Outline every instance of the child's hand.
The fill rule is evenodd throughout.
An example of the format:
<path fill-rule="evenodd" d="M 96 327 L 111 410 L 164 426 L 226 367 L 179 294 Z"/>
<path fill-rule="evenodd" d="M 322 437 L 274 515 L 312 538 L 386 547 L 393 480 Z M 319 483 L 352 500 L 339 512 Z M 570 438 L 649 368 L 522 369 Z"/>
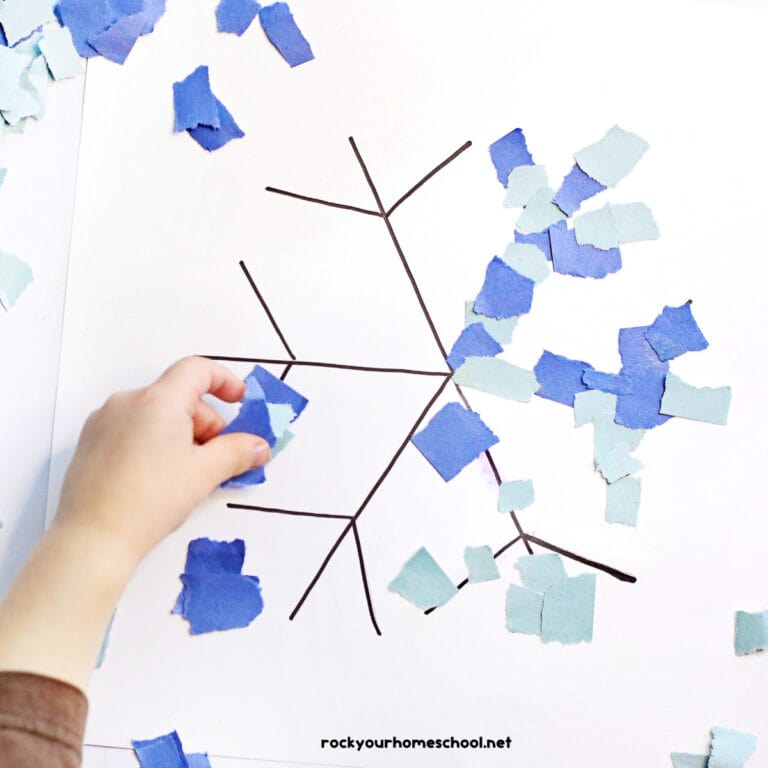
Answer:
<path fill-rule="evenodd" d="M 263 439 L 246 433 L 219 434 L 226 423 L 201 397 L 207 392 L 229 403 L 242 399 L 246 386 L 228 369 L 204 358 L 190 357 L 177 362 L 154 383 L 143 389 L 115 394 L 87 420 L 65 479 L 56 525 L 75 526 L 117 539 L 117 543 L 128 546 L 139 560 L 164 537 L 182 524 L 197 504 L 224 480 L 267 462 L 270 447 Z"/>

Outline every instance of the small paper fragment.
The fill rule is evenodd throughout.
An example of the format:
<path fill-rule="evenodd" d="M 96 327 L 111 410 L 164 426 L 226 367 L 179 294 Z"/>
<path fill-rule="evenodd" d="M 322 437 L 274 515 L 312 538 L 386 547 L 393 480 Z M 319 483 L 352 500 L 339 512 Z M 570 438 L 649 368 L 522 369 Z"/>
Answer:
<path fill-rule="evenodd" d="M 490 546 L 485 545 L 483 546 L 473 547 L 469 546 L 464 549 L 464 558 L 468 573 L 468 582 L 475 583 L 494 580 L 500 578 L 499 570 Z"/>
<path fill-rule="evenodd" d="M 220 149 L 232 140 L 242 138 L 245 134 L 235 121 L 231 114 L 219 100 L 215 99 L 220 128 L 201 125 L 188 130 L 189 135 L 202 147 L 210 152 Z"/>
<path fill-rule="evenodd" d="M 111 634 L 117 610 L 115 609 L 113 612 L 104 634 L 100 648 L 95 668 L 100 669 L 104 663 L 111 638 Z"/>
<path fill-rule="evenodd" d="M 422 610 L 426 610 L 433 607 L 439 607 L 445 604 L 458 593 L 457 589 L 439 565 L 425 548 L 421 547 L 405 564 L 398 575 L 388 586 L 389 590 L 399 594 Z"/>
<path fill-rule="evenodd" d="M 533 159 L 527 148 L 525 137 L 521 128 L 516 128 L 490 145 L 489 150 L 492 162 L 495 168 L 499 182 L 506 187 L 511 173 L 514 168 L 525 165 L 534 165 Z"/>
<path fill-rule="evenodd" d="M 673 768 L 707 768 L 707 764 L 709 759 L 709 755 L 698 755 L 687 753 L 679 753 L 675 752 L 670 754 Z"/>
<path fill-rule="evenodd" d="M 105 58 L 121 65 L 125 63 L 135 44 L 143 33 L 148 20 L 147 14 L 142 11 L 136 14 L 123 16 L 119 18 L 103 32 L 88 39 L 87 43 Z"/>
<path fill-rule="evenodd" d="M 736 655 L 745 655 L 765 650 L 768 646 L 768 611 L 753 613 L 741 611 L 735 611 L 735 625 L 734 646 Z"/>
<path fill-rule="evenodd" d="M 574 408 L 575 426 L 578 427 L 588 423 L 599 422 L 612 422 L 614 418 L 617 400 L 615 395 L 596 389 L 576 393 L 574 397 Z"/>
<path fill-rule="evenodd" d="M 454 381 L 458 384 L 501 397 L 521 402 L 529 402 L 539 385 L 533 373 L 503 360 L 489 357 L 467 357 L 454 375 Z"/>
<path fill-rule="evenodd" d="M 292 68 L 314 59 L 314 55 L 309 44 L 296 23 L 287 3 L 283 2 L 276 2 L 271 5 L 263 7 L 259 14 L 260 23 L 267 37 L 285 60 Z"/>
<path fill-rule="evenodd" d="M 516 243 L 533 245 L 540 250 L 548 261 L 552 262 L 552 252 L 550 240 L 550 229 L 541 232 L 525 234 L 515 230 L 514 237 Z"/>
<path fill-rule="evenodd" d="M 533 295 L 534 281 L 522 275 L 510 267 L 496 255 L 486 269 L 485 280 L 473 306 L 474 311 L 489 317 L 500 319 L 518 317 L 530 311 Z"/>
<path fill-rule="evenodd" d="M 5 168 L 0 167 L 0 188 L 1 188 L 7 173 L 7 169 Z"/>
<path fill-rule="evenodd" d="M 639 478 L 630 476 L 625 476 L 607 486 L 607 498 L 605 514 L 606 521 L 610 523 L 618 523 L 631 526 L 636 526 L 641 496 L 641 482 Z"/>
<path fill-rule="evenodd" d="M 591 245 L 602 250 L 608 250 L 616 247 L 620 244 L 619 233 L 611 213 L 610 204 L 602 208 L 584 213 L 575 218 L 573 228 L 577 243 L 581 245 Z"/>
<path fill-rule="evenodd" d="M 596 578 L 595 574 L 583 574 L 578 576 L 564 579 L 552 584 L 544 594 L 542 607 L 541 638 L 545 643 L 556 641 L 565 644 L 573 644 L 581 642 L 591 642 L 593 631 Z"/>
<path fill-rule="evenodd" d="M 511 243 L 506 248 L 502 258 L 505 263 L 520 274 L 538 284 L 547 278 L 552 272 L 551 266 L 541 249 L 534 245 L 521 243 Z"/>
<path fill-rule="evenodd" d="M 473 300 L 465 301 L 465 328 L 475 323 L 481 323 L 485 329 L 495 340 L 501 344 L 507 344 L 511 342 L 514 330 L 519 319 L 515 316 L 509 318 L 499 319 L 488 317 L 475 312 L 473 308 L 475 304 Z"/>
<path fill-rule="evenodd" d="M 605 373 L 593 370 L 586 370 L 582 378 L 584 384 L 592 390 L 596 390 L 617 395 L 621 394 L 625 394 L 631 391 L 631 383 L 629 378 L 625 375 Z"/>
<path fill-rule="evenodd" d="M 704 350 L 708 347 L 708 343 L 696 322 L 692 314 L 690 302 L 678 307 L 665 306 L 662 312 L 645 332 L 645 337 L 660 359 L 665 362 L 675 358 L 687 352 Z"/>
<path fill-rule="evenodd" d="M 741 768 L 755 750 L 756 746 L 756 737 L 750 734 L 722 727 L 713 727 L 711 732 L 712 736 L 709 759 L 708 768 Z"/>
<path fill-rule="evenodd" d="M 295 419 L 296 415 L 293 409 L 290 405 L 283 403 L 266 403 L 269 419 L 271 429 L 277 441 L 283 437 L 288 427 Z"/>
<path fill-rule="evenodd" d="M 460 368 L 468 357 L 474 357 L 495 356 L 504 351 L 500 344 L 487 332 L 482 323 L 477 322 L 464 328 L 454 344 L 445 362 L 454 370 Z"/>
<path fill-rule="evenodd" d="M 593 367 L 588 363 L 570 359 L 545 350 L 534 369 L 534 373 L 540 387 L 535 394 L 540 397 L 558 402 L 573 407 L 575 393 L 587 391 L 587 386 L 581 381 L 585 371 Z"/>
<path fill-rule="evenodd" d="M 498 439 L 475 412 L 467 410 L 461 404 L 453 402 L 447 404 L 435 414 L 426 427 L 412 438 L 413 443 L 446 482 L 450 480 L 488 448 L 498 443 Z"/>
<path fill-rule="evenodd" d="M 649 146 L 642 138 L 617 126 L 613 126 L 599 141 L 575 153 L 574 157 L 578 165 L 586 174 L 599 183 L 607 187 L 614 187 L 627 175 L 631 172 Z"/>
<path fill-rule="evenodd" d="M 535 496 L 533 481 L 529 479 L 524 480 L 506 481 L 501 483 L 499 487 L 498 504 L 498 510 L 502 513 L 507 513 L 526 508 L 533 504 Z"/>
<path fill-rule="evenodd" d="M 557 223 L 565 220 L 565 215 L 552 201 L 555 192 L 548 187 L 543 187 L 537 191 L 529 201 L 518 218 L 516 226 L 522 233 L 527 234 L 541 232 L 548 229 Z"/>
<path fill-rule="evenodd" d="M 716 388 L 704 387 L 698 388 L 688 384 L 672 373 L 668 373 L 665 380 L 664 391 L 661 401 L 660 413 L 670 416 L 674 416 L 721 425 L 726 425 L 729 410 L 731 395 L 731 389 L 727 386 Z"/>
<path fill-rule="evenodd" d="M 622 266 L 621 255 L 618 248 L 603 250 L 590 245 L 580 245 L 577 241 L 574 229 L 569 229 L 565 222 L 560 222 L 549 229 L 549 236 L 553 265 L 553 269 L 557 272 L 577 277 L 601 279 L 620 270 Z"/>
<path fill-rule="evenodd" d="M 508 588 L 506 599 L 506 627 L 510 632 L 537 635 L 541 635 L 543 599 L 541 595 L 527 588 L 512 584 Z"/>
<path fill-rule="evenodd" d="M 188 768 L 188 763 L 185 757 L 179 737 L 175 730 L 170 733 L 148 740 L 133 740 L 132 745 L 140 764 L 141 768 Z"/>
<path fill-rule="evenodd" d="M 574 219 L 574 230 L 577 242 L 581 245 L 592 245 L 600 249 L 607 250 L 623 244 L 658 239 L 659 231 L 650 209 L 643 202 L 626 204 L 606 205 L 600 209 L 582 214 Z"/>
<path fill-rule="evenodd" d="M 504 207 L 521 207 L 527 205 L 536 193 L 547 186 L 547 173 L 543 165 L 522 165 L 513 168 L 509 175 L 506 186 L 508 190 L 503 203 Z"/>
<path fill-rule="evenodd" d="M 13 46 L 31 34 L 39 27 L 48 22 L 56 20 L 53 11 L 56 0 L 6 0 L 0 6 L 0 25 L 2 25 L 7 44 Z"/>
<path fill-rule="evenodd" d="M 261 5 L 255 0 L 220 0 L 216 10 L 217 28 L 220 33 L 231 33 L 241 36 L 249 27 L 261 9 Z"/>
<path fill-rule="evenodd" d="M 221 124 L 216 99 L 211 90 L 209 78 L 209 70 L 207 66 L 201 65 L 183 80 L 173 84 L 175 119 L 174 131 L 179 132 L 195 128 L 201 125 L 220 128 Z"/>
<path fill-rule="evenodd" d="M 605 186 L 596 181 L 582 171 L 578 164 L 574 164 L 573 168 L 566 176 L 553 201 L 568 217 L 572 216 L 574 212 L 578 210 L 582 202 L 605 190 Z"/>
<path fill-rule="evenodd" d="M 60 27 L 56 25 L 52 25 L 45 30 L 44 35 L 38 43 L 52 77 L 56 80 L 60 80 L 75 77 L 81 74 L 83 70 L 82 60 L 75 49 L 70 31 L 65 27 Z"/>
<path fill-rule="evenodd" d="M 185 755 L 188 764 L 188 768 L 211 768 L 210 760 L 207 753 L 194 753 Z"/>
<path fill-rule="evenodd" d="M 31 283 L 33 279 L 33 273 L 28 264 L 7 253 L 0 251 L 0 304 L 8 311 L 16 302 L 22 293 Z"/>
<path fill-rule="evenodd" d="M 555 583 L 568 578 L 561 558 L 556 552 L 539 555 L 524 555 L 516 561 L 515 566 L 521 574 L 521 579 L 525 587 L 538 593 L 543 594 Z"/>
<path fill-rule="evenodd" d="M 638 459 L 631 455 L 629 446 L 624 443 L 618 443 L 609 450 L 604 452 L 596 451 L 595 462 L 598 470 L 610 485 L 640 469 L 644 466 Z"/>

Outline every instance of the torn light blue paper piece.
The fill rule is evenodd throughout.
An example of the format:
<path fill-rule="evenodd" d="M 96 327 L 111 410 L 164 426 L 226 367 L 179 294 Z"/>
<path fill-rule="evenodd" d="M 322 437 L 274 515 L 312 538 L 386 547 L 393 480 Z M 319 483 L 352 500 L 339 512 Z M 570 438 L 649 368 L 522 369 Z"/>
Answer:
<path fill-rule="evenodd" d="M 533 245 L 540 250 L 548 261 L 552 261 L 552 252 L 550 238 L 550 229 L 541 232 L 526 234 L 515 230 L 514 237 L 516 243 Z"/>
<path fill-rule="evenodd" d="M 529 165 L 534 165 L 533 158 L 528 150 L 522 128 L 516 128 L 490 145 L 489 150 L 492 162 L 495 168 L 499 182 L 506 187 L 512 170 L 520 166 Z"/>
<path fill-rule="evenodd" d="M 214 128 L 220 128 L 221 124 L 216 99 L 211 90 L 209 79 L 209 70 L 207 66 L 201 65 L 183 80 L 173 84 L 175 118 L 174 131 L 179 132 L 195 128 L 201 125 L 205 125 Z"/>
<path fill-rule="evenodd" d="M 53 10 L 56 0 L 6 0 L 0 6 L 0 25 L 2 25 L 7 44 L 13 46 L 31 34 L 42 25 L 55 20 Z"/>
<path fill-rule="evenodd" d="M 619 233 L 611 213 L 610 205 L 606 204 L 603 208 L 581 214 L 575 218 L 573 228 L 577 243 L 581 245 L 591 245 L 602 250 L 608 250 L 619 246 L 620 242 Z"/>
<path fill-rule="evenodd" d="M 591 643 L 593 632 L 596 574 L 583 574 L 578 576 L 564 579 L 555 583 L 544 593 L 541 624 L 541 637 L 544 643 L 556 641 L 565 644 L 573 644 L 586 641 Z"/>
<path fill-rule="evenodd" d="M 480 292 L 475 300 L 473 309 L 477 313 L 497 319 L 502 319 L 520 316 L 530 311 L 533 295 L 534 281 L 522 275 L 510 267 L 496 255 L 486 269 L 485 279 Z"/>
<path fill-rule="evenodd" d="M 541 634 L 543 598 L 541 594 L 512 583 L 508 589 L 506 597 L 506 627 L 510 632 L 537 635 Z"/>
<path fill-rule="evenodd" d="M 90 38 L 88 42 L 95 50 L 105 58 L 121 65 L 124 64 L 138 39 L 142 35 L 147 22 L 147 15 L 143 12 L 121 17 L 103 32 Z"/>
<path fill-rule="evenodd" d="M 217 28 L 220 33 L 231 33 L 241 36 L 249 27 L 261 9 L 261 5 L 255 0 L 220 0 L 216 10 Z"/>
<path fill-rule="evenodd" d="M 34 57 L 25 53 L 10 48 L 0 47 L 0 110 L 4 113 L 18 111 L 29 98 L 29 94 L 22 89 L 22 77 L 25 71 L 31 66 Z"/>
<path fill-rule="evenodd" d="M 574 158 L 582 171 L 599 183 L 607 187 L 614 187 L 627 175 L 631 172 L 649 146 L 642 138 L 615 125 L 597 142 L 575 153 Z"/>
<path fill-rule="evenodd" d="M 182 749 L 182 745 L 177 732 L 173 732 L 148 740 L 133 740 L 132 745 L 140 764 L 141 768 L 189 768 L 188 763 Z"/>
<path fill-rule="evenodd" d="M 575 393 L 587 391 L 587 386 L 583 383 L 582 378 L 586 370 L 593 369 L 589 363 L 570 359 L 545 350 L 534 369 L 534 373 L 540 387 L 535 394 L 540 397 L 564 404 L 573 407 Z"/>
<path fill-rule="evenodd" d="M 473 547 L 469 546 L 464 549 L 464 558 L 468 573 L 468 582 L 475 583 L 495 580 L 500 578 L 498 566 L 494 558 L 490 546 L 485 545 L 483 546 Z"/>
<path fill-rule="evenodd" d="M 478 322 L 464 328 L 453 346 L 449 355 L 446 359 L 449 366 L 454 370 L 460 368 L 464 363 L 467 357 L 492 357 L 503 352 L 503 348 L 486 330 L 482 323 Z"/>
<path fill-rule="evenodd" d="M 590 423 L 598 423 L 613 422 L 615 416 L 616 396 L 600 390 L 593 389 L 582 392 L 576 393 L 574 397 L 574 407 L 575 427 Z"/>
<path fill-rule="evenodd" d="M 631 448 L 627 443 L 619 442 L 605 452 L 598 451 L 598 444 L 596 440 L 595 462 L 596 467 L 610 485 L 644 467 L 638 459 L 631 455 Z"/>
<path fill-rule="evenodd" d="M 582 245 L 593 245 L 598 248 L 605 250 L 624 244 L 659 239 L 659 231 L 650 208 L 641 202 L 626 204 L 606 204 L 603 208 L 582 214 L 574 219 L 574 230 L 577 242 Z"/>
<path fill-rule="evenodd" d="M 709 758 L 708 768 L 741 768 L 755 750 L 757 741 L 754 735 L 722 727 L 713 727 L 711 732 L 712 736 Z"/>
<path fill-rule="evenodd" d="M 525 587 L 542 595 L 554 584 L 568 578 L 561 558 L 556 552 L 539 555 L 523 555 L 516 561 L 515 566 L 520 573 L 522 582 Z"/>
<path fill-rule="evenodd" d="M 7 311 L 13 306 L 23 292 L 33 280 L 33 274 L 31 268 L 26 263 L 7 253 L 0 251 L 0 303 Z"/>
<path fill-rule="evenodd" d="M 549 229 L 549 237 L 553 267 L 556 272 L 577 277 L 601 279 L 620 270 L 622 265 L 620 252 L 618 248 L 603 250 L 590 245 L 581 245 L 577 242 L 575 231 L 568 228 L 566 222 L 560 222 Z"/>
<path fill-rule="evenodd" d="M 7 169 L 5 168 L 0 167 L 0 188 L 1 188 L 7 173 Z"/>
<path fill-rule="evenodd" d="M 618 523 L 631 526 L 636 526 L 641 496 L 641 482 L 639 478 L 630 476 L 625 476 L 607 486 L 607 498 L 605 514 L 606 521 L 610 523 Z"/>
<path fill-rule="evenodd" d="M 172 612 L 180 615 L 189 622 L 191 635 L 247 627 L 262 611 L 264 606 L 258 577 L 241 574 L 245 553 L 245 543 L 239 539 L 228 542 L 218 541 L 202 538 L 189 542 L 185 572 L 180 575 L 183 587 Z"/>
<path fill-rule="evenodd" d="M 427 550 L 422 546 L 405 564 L 398 575 L 388 586 L 389 590 L 401 595 L 419 608 L 423 610 L 444 605 L 458 593 L 457 588 Z"/>
<path fill-rule="evenodd" d="M 660 360 L 666 362 L 688 352 L 704 350 L 708 347 L 708 343 L 696 322 L 692 313 L 690 301 L 679 307 L 665 306 L 663 311 L 645 333 L 646 338 Z"/>
<path fill-rule="evenodd" d="M 116 608 L 113 612 L 105 632 L 99 652 L 96 664 L 96 669 L 100 669 L 104 663 L 111 638 L 111 634 L 117 611 Z"/>
<path fill-rule="evenodd" d="M 507 183 L 507 193 L 503 203 L 504 207 L 522 207 L 528 204 L 535 194 L 547 186 L 547 174 L 544 166 L 536 165 L 521 165 L 512 169 L 509 175 Z"/>
<path fill-rule="evenodd" d="M 500 484 L 497 507 L 499 512 L 506 513 L 526 508 L 532 505 L 535 497 L 533 481 L 529 479 L 525 480 L 505 481 Z"/>
<path fill-rule="evenodd" d="M 533 373 L 505 361 L 489 357 L 468 357 L 454 375 L 455 383 L 504 398 L 521 402 L 529 402 L 538 387 L 538 383 Z"/>
<path fill-rule="evenodd" d="M 267 403 L 267 408 L 269 419 L 271 429 L 277 441 L 283 437 L 289 425 L 295 420 L 296 416 L 295 412 L 290 405 L 282 403 Z"/>
<path fill-rule="evenodd" d="M 566 218 L 562 211 L 551 202 L 555 192 L 547 187 L 543 187 L 532 197 L 523 210 L 517 220 L 516 227 L 525 234 L 530 234 L 544 231 Z"/>
<path fill-rule="evenodd" d="M 568 217 L 572 216 L 574 212 L 578 210 L 582 202 L 603 191 L 607 188 L 582 171 L 578 164 L 574 164 L 573 168 L 566 176 L 553 201 Z"/>
<path fill-rule="evenodd" d="M 515 316 L 502 319 L 491 318 L 475 312 L 473 308 L 474 304 L 474 300 L 465 301 L 465 328 L 475 323 L 481 323 L 485 329 L 495 340 L 501 344 L 507 344 L 511 342 L 514 330 L 519 319 Z"/>
<path fill-rule="evenodd" d="M 551 267 L 544 253 L 536 245 L 515 242 L 508 245 L 505 250 L 502 259 L 507 265 L 536 284 L 543 282 L 552 272 Z"/>
<path fill-rule="evenodd" d="M 315 58 L 309 43 L 305 38 L 296 23 L 287 3 L 283 2 L 277 2 L 262 8 L 259 14 L 260 23 L 267 37 L 285 60 L 293 68 Z"/>
<path fill-rule="evenodd" d="M 709 755 L 697 755 L 689 753 L 680 753 L 674 752 L 670 754 L 673 768 L 707 768 L 707 764 L 709 759 Z"/>
<path fill-rule="evenodd" d="M 728 386 L 716 388 L 703 387 L 699 388 L 692 386 L 673 374 L 668 373 L 665 380 L 664 391 L 661 401 L 660 413 L 667 415 L 706 422 L 721 425 L 726 425 L 731 397 L 731 390 Z"/>
<path fill-rule="evenodd" d="M 47 27 L 43 36 L 39 42 L 39 47 L 44 57 L 52 77 L 56 80 L 60 80 L 79 76 L 83 71 L 82 61 L 74 46 L 70 31 L 66 28 L 55 25 Z"/>
<path fill-rule="evenodd" d="M 735 617 L 734 647 L 736 655 L 744 655 L 762 651 L 768 648 L 768 611 L 753 613 L 736 610 Z"/>
<path fill-rule="evenodd" d="M 445 481 L 449 481 L 481 454 L 500 441 L 484 423 L 478 414 L 464 408 L 461 404 L 454 402 L 445 405 L 439 412 L 434 415 L 426 427 L 412 438 L 413 443 Z"/>

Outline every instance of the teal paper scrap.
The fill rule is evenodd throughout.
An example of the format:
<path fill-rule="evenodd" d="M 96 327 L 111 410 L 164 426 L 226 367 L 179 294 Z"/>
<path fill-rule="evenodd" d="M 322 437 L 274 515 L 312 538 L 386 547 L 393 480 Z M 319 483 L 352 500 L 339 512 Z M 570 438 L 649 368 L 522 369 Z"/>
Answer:
<path fill-rule="evenodd" d="M 76 50 L 69 30 L 65 27 L 52 25 L 47 28 L 39 43 L 40 49 L 44 57 L 51 75 L 56 81 L 79 76 L 83 71 L 82 60 Z"/>
<path fill-rule="evenodd" d="M 618 523 L 631 526 L 636 526 L 641 496 L 641 482 L 638 477 L 627 476 L 608 484 L 605 518 L 608 523 Z"/>
<path fill-rule="evenodd" d="M 596 578 L 595 574 L 583 574 L 578 576 L 564 579 L 553 584 L 544 594 L 541 619 L 541 639 L 546 643 L 555 641 L 565 644 L 573 644 L 581 642 L 591 642 L 593 631 Z"/>
<path fill-rule="evenodd" d="M 31 268 L 26 263 L 7 253 L 0 251 L 0 304 L 8 311 L 16 302 L 21 294 L 33 280 L 33 274 Z"/>
<path fill-rule="evenodd" d="M 671 757 L 673 768 L 707 768 L 707 764 L 709 759 L 709 755 L 698 755 L 687 753 L 672 752 Z"/>
<path fill-rule="evenodd" d="M 510 632 L 537 635 L 541 635 L 543 599 L 541 595 L 527 588 L 512 584 L 508 588 L 506 599 L 506 627 Z"/>
<path fill-rule="evenodd" d="M 595 422 L 595 456 L 596 462 L 599 458 L 607 456 L 617 445 L 625 445 L 629 451 L 633 451 L 640 443 L 645 434 L 646 430 L 628 428 L 616 423 L 612 420 L 600 420 Z"/>
<path fill-rule="evenodd" d="M 575 426 L 578 427 L 588 423 L 607 422 L 612 422 L 615 416 L 617 400 L 616 395 L 595 389 L 576 393 L 574 397 L 574 408 Z"/>
<path fill-rule="evenodd" d="M 768 646 L 768 611 L 753 613 L 741 611 L 735 611 L 735 634 L 734 641 L 735 653 L 740 656 L 765 650 Z"/>
<path fill-rule="evenodd" d="M 611 128 L 601 140 L 575 153 L 574 158 L 581 169 L 594 180 L 607 187 L 614 187 L 627 175 L 631 172 L 649 146 L 642 138 L 630 132 L 624 130 L 616 125 Z"/>
<path fill-rule="evenodd" d="M 444 605 L 458 593 L 457 589 L 440 566 L 425 548 L 421 547 L 405 564 L 396 578 L 388 585 L 388 589 L 399 594 L 422 610 Z"/>
<path fill-rule="evenodd" d="M 454 375 L 454 381 L 458 384 L 501 397 L 521 402 L 529 402 L 539 385 L 533 373 L 500 359 L 488 357 L 467 357 Z"/>
<path fill-rule="evenodd" d="M 503 202 L 504 207 L 521 207 L 527 205 L 537 192 L 546 187 L 548 182 L 546 170 L 542 165 L 522 165 L 513 168 L 509 175 L 507 185 L 507 193 Z"/>
<path fill-rule="evenodd" d="M 499 487 L 498 504 L 498 510 L 502 513 L 507 513 L 526 508 L 532 505 L 534 501 L 534 488 L 532 479 L 520 480 L 502 482 Z"/>
<path fill-rule="evenodd" d="M 627 204 L 607 205 L 600 209 L 582 214 L 574 219 L 574 229 L 577 242 L 581 245 L 592 245 L 603 250 L 608 250 L 623 244 L 659 239 L 659 231 L 650 208 L 641 202 Z"/>
<path fill-rule="evenodd" d="M 711 732 L 712 736 L 709 759 L 708 768 L 741 768 L 755 750 L 756 746 L 756 736 L 723 727 L 713 727 Z"/>
<path fill-rule="evenodd" d="M 25 53 L 9 48 L 0 47 L 0 112 L 7 113 L 16 112 L 26 104 L 29 98 L 29 94 L 25 92 L 22 86 L 22 75 L 32 63 L 34 57 Z"/>
<path fill-rule="evenodd" d="M 536 245 L 515 242 L 508 245 L 505 250 L 502 259 L 506 264 L 520 274 L 538 284 L 547 278 L 552 272 L 550 263 L 543 252 Z M 535 166 L 522 166 L 526 168 Z"/>
<path fill-rule="evenodd" d="M 499 570 L 491 549 L 488 545 L 475 547 L 467 546 L 464 551 L 464 558 L 468 573 L 468 582 L 473 583 L 495 580 L 500 578 Z"/>
<path fill-rule="evenodd" d="M 39 27 L 55 19 L 53 10 L 56 0 L 6 0 L 0 7 L 0 22 L 2 26 L 9 46 L 13 46 L 31 34 Z"/>
<path fill-rule="evenodd" d="M 641 469 L 644 465 L 638 459 L 631 455 L 629 446 L 625 443 L 618 443 L 608 450 L 600 453 L 596 447 L 595 463 L 598 470 L 609 484 L 613 483 Z"/>
<path fill-rule="evenodd" d="M 518 218 L 516 226 L 518 230 L 524 234 L 529 234 L 542 232 L 557 223 L 566 219 L 565 215 L 552 201 L 555 192 L 548 187 L 544 187 L 534 194 Z"/>
<path fill-rule="evenodd" d="M 523 585 L 527 588 L 543 595 L 553 584 L 568 578 L 561 558 L 556 552 L 539 555 L 523 555 L 516 561 L 515 566 L 520 573 Z"/>
<path fill-rule="evenodd" d="M 581 214 L 575 218 L 573 227 L 577 243 L 581 245 L 591 245 L 602 250 L 607 250 L 616 247 L 620 244 L 619 232 L 611 214 L 610 204 L 606 204 L 603 208 Z"/>
<path fill-rule="evenodd" d="M 668 373 L 665 380 L 664 393 L 661 400 L 660 414 L 684 418 L 722 425 L 726 425 L 729 410 L 731 395 L 731 389 L 727 386 L 716 388 L 703 387 L 699 388 L 690 385 L 672 373 Z"/>
<path fill-rule="evenodd" d="M 469 300 L 465 302 L 465 327 L 481 322 L 488 334 L 500 344 L 507 344 L 511 342 L 514 330 L 518 321 L 518 317 L 514 316 L 509 318 L 498 319 L 479 314 L 474 311 L 474 300 Z"/>
<path fill-rule="evenodd" d="M 274 437 L 278 440 L 284 436 L 289 425 L 296 419 L 297 415 L 292 406 L 286 403 L 271 403 L 267 402 L 266 406 L 269 417 L 270 424 Z"/>
<path fill-rule="evenodd" d="M 102 666 L 105 660 L 111 637 L 112 630 L 116 615 L 116 608 L 113 612 L 105 632 L 99 652 L 96 664 L 96 669 L 100 669 Z"/>

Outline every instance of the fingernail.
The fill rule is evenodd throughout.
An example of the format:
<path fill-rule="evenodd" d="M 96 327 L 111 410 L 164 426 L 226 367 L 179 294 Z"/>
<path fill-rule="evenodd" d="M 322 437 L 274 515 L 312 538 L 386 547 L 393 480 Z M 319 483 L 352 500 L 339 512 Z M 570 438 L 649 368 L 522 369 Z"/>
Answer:
<path fill-rule="evenodd" d="M 253 466 L 256 467 L 264 465 L 269 460 L 270 454 L 270 448 L 267 442 L 263 440 L 261 440 L 254 444 L 253 453 Z"/>

